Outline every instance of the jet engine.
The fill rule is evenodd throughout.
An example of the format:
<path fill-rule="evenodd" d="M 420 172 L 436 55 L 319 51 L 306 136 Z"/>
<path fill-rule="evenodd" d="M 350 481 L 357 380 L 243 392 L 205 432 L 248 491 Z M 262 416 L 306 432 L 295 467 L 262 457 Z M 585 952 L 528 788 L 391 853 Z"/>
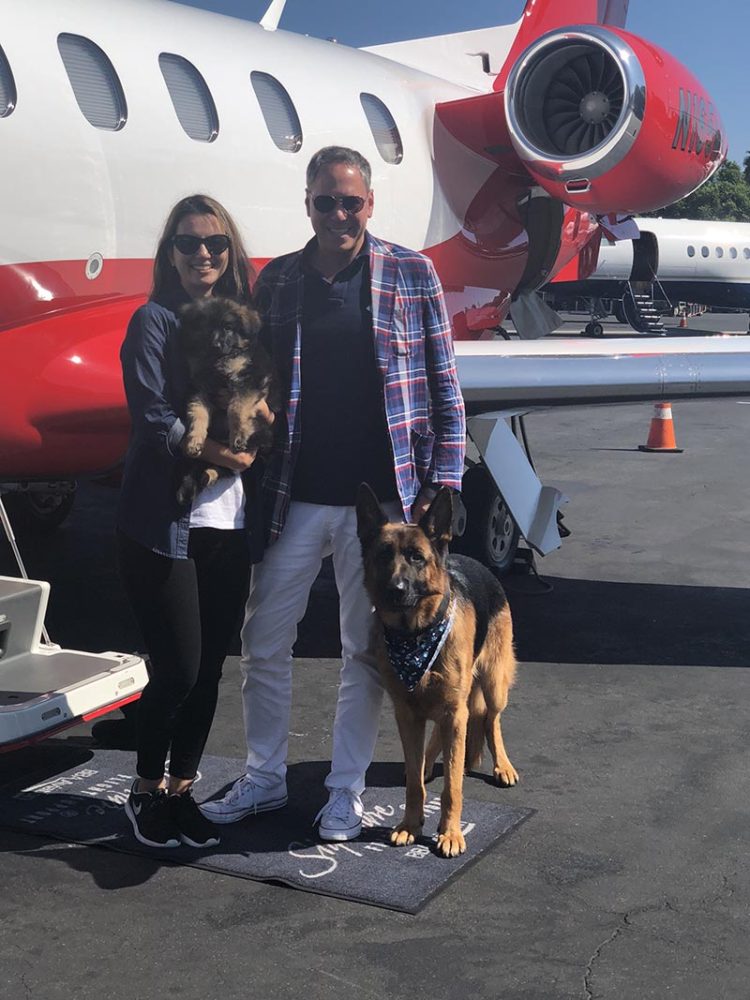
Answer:
<path fill-rule="evenodd" d="M 513 147 L 534 180 L 556 199 L 582 210 L 600 214 L 611 212 L 640 213 L 660 208 L 687 195 L 711 176 L 727 154 L 724 133 L 716 107 L 698 81 L 668 53 L 630 33 L 610 27 L 587 25 L 552 31 L 542 36 L 523 52 L 510 71 L 504 93 L 506 119 Z"/>

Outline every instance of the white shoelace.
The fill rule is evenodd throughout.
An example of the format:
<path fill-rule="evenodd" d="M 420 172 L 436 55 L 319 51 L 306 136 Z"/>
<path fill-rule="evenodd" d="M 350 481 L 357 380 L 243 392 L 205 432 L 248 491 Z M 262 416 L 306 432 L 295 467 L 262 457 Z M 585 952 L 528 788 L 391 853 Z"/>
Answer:
<path fill-rule="evenodd" d="M 257 787 L 251 778 L 247 775 L 243 775 L 235 783 L 225 796 L 224 801 L 228 804 L 232 804 L 238 801 L 248 787 L 254 791 Z"/>
<path fill-rule="evenodd" d="M 352 814 L 358 819 L 360 818 L 355 807 L 358 796 L 348 788 L 340 788 L 332 791 L 329 801 L 320 809 L 313 822 L 313 826 L 322 818 L 323 814 L 327 814 L 327 818 L 339 820 L 345 822 L 351 819 Z"/>

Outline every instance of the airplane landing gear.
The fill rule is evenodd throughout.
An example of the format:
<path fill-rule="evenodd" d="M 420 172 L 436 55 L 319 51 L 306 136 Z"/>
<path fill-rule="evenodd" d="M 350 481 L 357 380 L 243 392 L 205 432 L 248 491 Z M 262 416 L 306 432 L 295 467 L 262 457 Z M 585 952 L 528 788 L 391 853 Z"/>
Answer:
<path fill-rule="evenodd" d="M 465 533 L 453 541 L 452 551 L 471 556 L 484 564 L 497 576 L 505 575 L 512 566 L 518 545 L 520 534 L 518 528 L 487 470 L 481 465 L 474 465 L 463 475 L 462 496 L 467 516 Z"/>
<path fill-rule="evenodd" d="M 602 323 L 596 320 L 593 320 L 586 324 L 584 332 L 584 336 L 597 337 L 601 337 L 604 333 L 604 329 Z"/>
<path fill-rule="evenodd" d="M 20 492 L 11 492 L 5 495 L 5 504 L 14 517 L 16 524 L 19 528 L 47 533 L 54 531 L 62 524 L 72 510 L 75 499 L 75 484 L 64 484 L 64 488 L 46 490 L 31 490 Z"/>

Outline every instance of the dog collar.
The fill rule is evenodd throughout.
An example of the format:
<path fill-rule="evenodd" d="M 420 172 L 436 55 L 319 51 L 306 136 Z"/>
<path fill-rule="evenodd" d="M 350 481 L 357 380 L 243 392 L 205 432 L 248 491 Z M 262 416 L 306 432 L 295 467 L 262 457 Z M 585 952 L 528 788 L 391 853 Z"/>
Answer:
<path fill-rule="evenodd" d="M 448 606 L 442 605 L 437 619 L 432 624 L 417 632 L 404 631 L 383 627 L 384 637 L 390 662 L 394 671 L 409 692 L 413 691 L 427 672 L 431 669 L 446 641 L 453 625 L 455 607 L 449 602 Z"/>

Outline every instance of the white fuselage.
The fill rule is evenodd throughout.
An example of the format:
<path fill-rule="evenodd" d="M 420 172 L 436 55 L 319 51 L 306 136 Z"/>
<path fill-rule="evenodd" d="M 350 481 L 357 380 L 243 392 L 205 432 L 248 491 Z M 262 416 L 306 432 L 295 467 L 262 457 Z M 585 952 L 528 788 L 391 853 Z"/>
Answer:
<path fill-rule="evenodd" d="M 654 233 L 658 242 L 658 263 L 657 276 L 660 281 L 699 281 L 750 285 L 750 223 L 656 218 L 637 218 L 636 222 L 641 233 Z M 596 270 L 591 278 L 625 280 L 630 277 L 634 255 L 633 242 L 625 241 L 610 245 L 603 240 Z"/>
<path fill-rule="evenodd" d="M 0 266 L 47 260 L 89 260 L 94 253 L 103 256 L 102 287 L 110 260 L 150 259 L 168 208 L 180 197 L 198 190 L 216 196 L 240 221 L 250 256 L 261 261 L 301 246 L 311 235 L 303 204 L 305 167 L 311 154 L 326 144 L 357 147 L 372 163 L 375 211 L 371 228 L 391 240 L 420 249 L 442 243 L 460 231 L 462 219 L 443 197 L 433 169 L 432 134 L 435 103 L 477 94 L 476 88 L 449 82 L 375 54 L 281 31 L 269 32 L 250 22 L 208 13 L 162 0 L 122 0 L 104 5 L 93 0 L 39 0 L 21 5 L 14 0 L 0 0 L 0 42 L 14 77 L 18 96 L 15 111 L 0 120 L 0 182 L 6 195 L 0 243 Z M 78 34 L 96 43 L 107 55 L 119 78 L 127 103 L 127 122 L 118 132 L 93 127 L 80 111 L 57 46 L 60 33 Z M 213 142 L 196 141 L 186 134 L 177 118 L 159 66 L 160 53 L 174 53 L 190 61 L 204 77 L 218 111 L 219 133 Z M 280 150 L 271 139 L 249 78 L 252 71 L 267 72 L 285 86 L 299 117 L 304 138 L 299 152 Z M 373 93 L 387 106 L 399 128 L 405 149 L 401 163 L 387 164 L 379 154 L 359 99 L 362 92 Z M 478 163 L 477 180 L 466 184 L 467 205 L 486 176 Z M 493 77 L 473 75 L 489 91 Z"/>

